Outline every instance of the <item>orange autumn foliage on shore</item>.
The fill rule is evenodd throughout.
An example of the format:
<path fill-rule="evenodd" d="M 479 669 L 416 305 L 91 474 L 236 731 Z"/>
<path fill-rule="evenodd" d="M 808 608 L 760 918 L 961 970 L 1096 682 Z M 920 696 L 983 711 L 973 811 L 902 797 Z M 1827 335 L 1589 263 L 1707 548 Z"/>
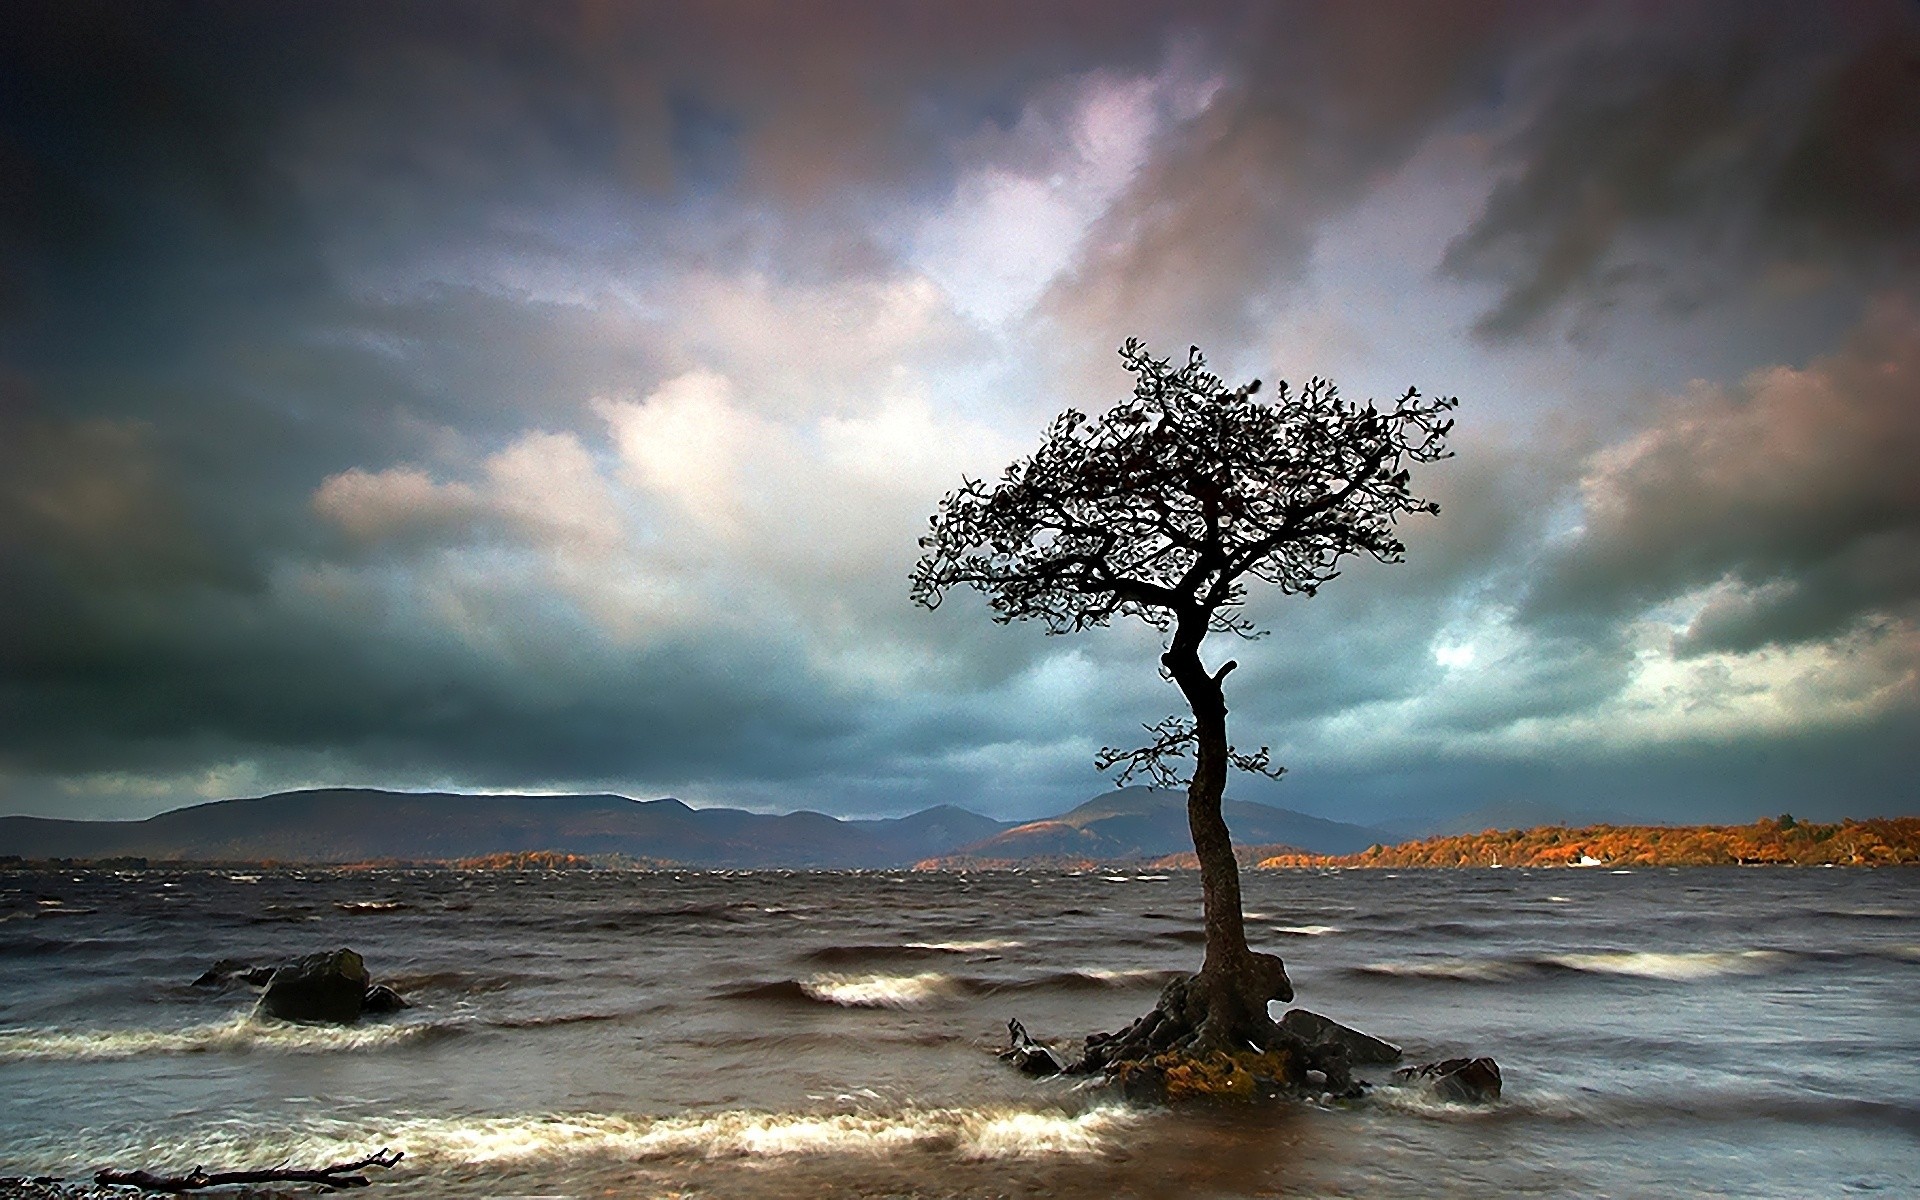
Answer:
<path fill-rule="evenodd" d="M 581 870 L 594 868 L 595 864 L 589 857 L 563 851 L 520 851 L 499 853 L 483 856 L 456 860 L 447 865 L 463 870 L 523 871 L 538 870 Z"/>
<path fill-rule="evenodd" d="M 1801 822 L 1785 814 L 1743 826 L 1548 826 L 1433 838 L 1390 846 L 1375 846 L 1359 854 L 1334 856 L 1299 853 L 1279 854 L 1260 860 L 1261 868 L 1357 867 L 1361 868 L 1764 865 L 1839 866 L 1920 865 L 1920 817 L 1847 820 L 1833 824 Z"/>

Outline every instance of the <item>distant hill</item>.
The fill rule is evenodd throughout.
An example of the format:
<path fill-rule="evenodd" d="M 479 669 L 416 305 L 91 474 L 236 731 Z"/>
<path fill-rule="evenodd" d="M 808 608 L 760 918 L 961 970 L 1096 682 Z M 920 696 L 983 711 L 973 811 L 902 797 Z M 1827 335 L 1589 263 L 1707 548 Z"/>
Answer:
<path fill-rule="evenodd" d="M 1152 860 L 1192 852 L 1183 793 L 1131 786 L 1098 796 L 1059 816 L 1020 824 L 919 864 L 926 868 L 951 869 L 1044 862 Z M 1351 853 L 1390 838 L 1379 830 L 1322 819 L 1267 805 L 1227 800 L 1221 808 L 1237 845 L 1288 848 L 1331 854 Z"/>
<path fill-rule="evenodd" d="M 140 857 L 156 860 L 339 863 L 377 860 L 442 861 L 539 851 L 658 860 L 708 867 L 883 867 L 903 865 L 980 840 L 1008 826 L 963 809 L 942 805 L 898 819 L 843 820 L 815 812 L 768 815 L 727 808 L 695 809 L 674 798 L 640 801 L 613 795 L 510 796 L 388 792 L 368 789 L 320 789 L 206 803 L 131 822 L 72 821 L 20 816 L 0 817 L 0 854 L 30 859 Z"/>

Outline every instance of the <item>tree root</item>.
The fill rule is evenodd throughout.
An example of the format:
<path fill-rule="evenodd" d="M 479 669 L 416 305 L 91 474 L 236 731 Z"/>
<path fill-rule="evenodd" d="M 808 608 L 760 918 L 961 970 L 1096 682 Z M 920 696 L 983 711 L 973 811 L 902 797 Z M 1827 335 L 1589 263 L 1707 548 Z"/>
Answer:
<path fill-rule="evenodd" d="M 1266 995 L 1239 998 L 1242 1002 L 1217 1004 L 1200 975 L 1177 978 L 1164 987 L 1156 1007 L 1121 1030 L 1087 1036 L 1080 1060 L 1065 1066 L 1068 1074 L 1103 1074 L 1131 1098 L 1160 1102 L 1200 1098 L 1247 1100 L 1288 1095 L 1350 1098 L 1360 1094 L 1345 1047 L 1334 1044 L 1308 1042 L 1266 1016 Z"/>
<path fill-rule="evenodd" d="M 337 1189 L 369 1186 L 368 1177 L 354 1173 L 369 1167 L 392 1168 L 403 1158 L 402 1152 L 383 1149 L 363 1158 L 315 1169 L 277 1168 L 255 1170 L 208 1172 L 200 1166 L 183 1175 L 163 1175 L 143 1170 L 125 1171 L 103 1168 L 94 1176 L 96 1184 L 130 1186 L 153 1192 L 180 1193 L 228 1185 L 268 1183 L 309 1183 Z"/>

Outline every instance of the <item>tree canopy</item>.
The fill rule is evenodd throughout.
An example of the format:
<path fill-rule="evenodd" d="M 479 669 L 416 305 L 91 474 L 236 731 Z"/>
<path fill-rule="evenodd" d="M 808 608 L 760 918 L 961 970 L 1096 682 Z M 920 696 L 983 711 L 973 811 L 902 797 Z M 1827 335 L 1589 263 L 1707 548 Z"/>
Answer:
<path fill-rule="evenodd" d="M 1039 620 L 1054 634 L 1107 624 L 1115 615 L 1138 617 L 1163 630 L 1196 618 L 1213 631 L 1257 632 L 1240 613 L 1250 579 L 1309 596 L 1337 575 L 1340 559 L 1356 553 L 1393 563 L 1405 554 L 1394 524 L 1404 514 L 1438 512 L 1438 505 L 1411 493 L 1409 465 L 1443 458 L 1454 399 L 1427 399 L 1411 388 L 1389 409 L 1345 401 L 1333 383 L 1316 377 L 1296 392 L 1281 382 L 1271 402 L 1259 401 L 1260 381 L 1228 390 L 1195 347 L 1179 368 L 1130 339 L 1119 352 L 1136 383 L 1132 394 L 1096 420 L 1071 407 L 1054 419 L 1035 454 L 1010 464 L 997 484 L 970 479 L 940 503 L 912 580 L 914 599 L 936 608 L 949 588 L 965 585 L 985 592 L 997 621 Z"/>

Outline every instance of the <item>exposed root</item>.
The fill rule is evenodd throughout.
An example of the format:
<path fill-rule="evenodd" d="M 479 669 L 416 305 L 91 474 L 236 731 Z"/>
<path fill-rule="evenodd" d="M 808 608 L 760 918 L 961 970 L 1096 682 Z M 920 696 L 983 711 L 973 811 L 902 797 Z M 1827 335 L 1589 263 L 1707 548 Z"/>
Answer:
<path fill-rule="evenodd" d="M 1292 990 L 1276 957 L 1260 955 L 1239 974 L 1241 985 L 1225 997 L 1217 994 L 1201 974 L 1170 981 L 1153 1009 L 1122 1030 L 1088 1036 L 1081 1059 L 1065 1068 L 1069 1074 L 1106 1074 L 1130 1098 L 1168 1102 L 1204 1098 L 1226 1101 L 1247 1101 L 1284 1095 L 1353 1097 L 1359 1093 L 1344 1046 L 1308 1042 L 1275 1023 L 1266 1012 L 1267 999 L 1291 999 Z"/>

